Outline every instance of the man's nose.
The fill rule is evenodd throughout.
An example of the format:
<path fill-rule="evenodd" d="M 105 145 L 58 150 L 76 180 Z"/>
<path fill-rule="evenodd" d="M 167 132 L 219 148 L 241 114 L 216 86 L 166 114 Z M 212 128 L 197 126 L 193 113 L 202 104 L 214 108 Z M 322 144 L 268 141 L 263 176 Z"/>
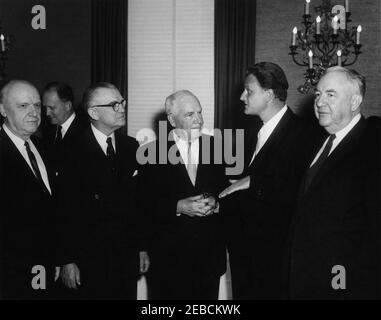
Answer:
<path fill-rule="evenodd" d="M 201 114 L 196 114 L 195 119 L 195 123 L 200 124 L 204 123 L 203 122 L 203 118 Z"/>
<path fill-rule="evenodd" d="M 321 106 L 325 103 L 325 98 L 324 100 L 323 96 L 319 96 L 315 98 L 315 102 L 316 106 L 320 107 Z"/>
<path fill-rule="evenodd" d="M 246 101 L 246 93 L 247 92 L 243 91 L 240 97 L 240 100 L 244 102 Z"/>
<path fill-rule="evenodd" d="M 40 108 L 33 105 L 30 106 L 30 110 L 29 114 L 32 116 L 37 117 L 40 113 Z"/>

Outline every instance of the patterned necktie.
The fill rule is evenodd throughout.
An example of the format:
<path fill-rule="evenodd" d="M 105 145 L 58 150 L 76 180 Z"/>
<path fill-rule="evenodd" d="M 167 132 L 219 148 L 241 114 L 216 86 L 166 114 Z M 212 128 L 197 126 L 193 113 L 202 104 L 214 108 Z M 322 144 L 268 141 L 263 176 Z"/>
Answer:
<path fill-rule="evenodd" d="M 192 158 L 191 145 L 192 145 L 191 142 L 188 142 L 188 158 L 187 171 L 190 179 L 193 185 L 195 185 L 197 172 L 197 166 L 195 163 L 194 159 Z"/>
<path fill-rule="evenodd" d="M 314 164 L 309 168 L 306 175 L 304 187 L 304 191 L 307 191 L 316 175 L 323 164 L 328 157 L 333 144 L 334 139 L 337 138 L 335 134 L 331 135 L 330 134 L 328 141 L 325 146 L 321 154 Z"/>
<path fill-rule="evenodd" d="M 24 145 L 25 145 L 28 156 L 29 159 L 35 176 L 41 185 L 43 187 L 44 191 L 48 191 L 46 186 L 42 178 L 41 172 L 40 172 L 37 161 L 35 156 L 31 150 L 28 142 L 26 140 Z"/>

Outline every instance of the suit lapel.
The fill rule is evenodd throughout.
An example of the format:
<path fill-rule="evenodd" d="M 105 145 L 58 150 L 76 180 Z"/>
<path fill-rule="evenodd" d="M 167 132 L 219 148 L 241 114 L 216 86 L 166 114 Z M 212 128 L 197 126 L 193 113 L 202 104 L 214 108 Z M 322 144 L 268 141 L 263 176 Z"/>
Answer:
<path fill-rule="evenodd" d="M 320 182 L 324 180 L 324 177 L 334 170 L 338 164 L 342 163 L 342 159 L 344 159 L 349 156 L 353 152 L 355 152 L 359 142 L 359 140 L 366 126 L 366 122 L 364 118 L 361 118 L 360 120 L 344 138 L 339 144 L 332 152 L 326 160 L 315 177 L 307 191 L 308 192 L 314 189 Z"/>
<path fill-rule="evenodd" d="M 27 177 L 31 180 L 36 182 L 36 184 L 38 184 L 37 180 L 29 165 L 17 148 L 12 141 L 8 136 L 3 129 L 2 129 L 0 133 L 2 135 L 2 139 L 6 150 L 5 155 L 3 155 L 7 157 L 8 161 L 12 163 L 12 166 L 19 168 L 25 173 L 22 175 Z"/>
<path fill-rule="evenodd" d="M 283 139 L 286 134 L 289 127 L 289 122 L 293 119 L 294 115 L 290 109 L 287 109 L 286 113 L 283 116 L 268 139 L 254 159 L 251 165 L 252 169 L 256 169 L 260 167 L 264 164 L 268 162 L 269 157 L 274 154 L 273 150 L 277 150 L 279 145 Z"/>

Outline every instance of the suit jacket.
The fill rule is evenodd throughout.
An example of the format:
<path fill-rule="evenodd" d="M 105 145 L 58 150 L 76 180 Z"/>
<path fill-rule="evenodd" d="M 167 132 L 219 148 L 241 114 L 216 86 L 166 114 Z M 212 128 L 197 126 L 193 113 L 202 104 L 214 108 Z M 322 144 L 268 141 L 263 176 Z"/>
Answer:
<path fill-rule="evenodd" d="M 140 169 L 139 189 L 140 193 L 139 202 L 140 211 L 144 214 L 146 223 L 149 227 L 148 246 L 152 263 L 150 271 L 152 276 L 164 277 L 168 275 L 184 274 L 204 276 L 221 276 L 225 271 L 225 249 L 221 231 L 221 218 L 219 213 L 203 218 L 192 218 L 185 215 L 176 216 L 177 202 L 182 199 L 208 192 L 218 199 L 218 194 L 226 185 L 224 177 L 224 169 L 222 165 L 214 164 L 214 158 L 211 152 L 210 164 L 202 163 L 203 147 L 210 138 L 211 146 L 206 148 L 207 152 L 213 149 L 214 139 L 204 135 L 200 138 L 199 161 L 195 186 L 191 182 L 184 163 L 171 164 L 167 157 L 170 150 L 180 158 L 180 154 L 174 141 L 169 141 L 167 146 L 160 146 L 159 141 L 151 142 L 147 148 L 155 151 L 157 161 L 159 157 L 159 148 L 163 147 L 167 164 L 146 164 Z"/>
<path fill-rule="evenodd" d="M 1 177 L 0 184 L 1 206 L 0 223 L 1 229 L 0 233 L 2 246 L 1 250 L 2 288 L 4 298 L 15 299 L 28 299 L 36 296 L 37 292 L 32 289 L 30 284 L 33 277 L 31 271 L 33 266 L 40 265 L 45 267 L 48 275 L 53 263 L 52 240 L 55 213 L 52 201 L 52 196 L 42 188 L 29 166 L 3 129 L 0 133 L 0 167 Z M 51 188 L 53 188 L 52 171 L 46 153 L 37 139 L 32 137 L 33 142 L 40 154 L 46 167 Z M 49 291 L 40 290 L 41 296 L 48 295 Z"/>
<path fill-rule="evenodd" d="M 55 144 L 55 139 L 57 131 L 57 125 L 49 125 L 44 131 L 44 142 L 47 150 L 51 150 L 51 152 L 54 157 L 54 164 L 57 176 L 62 164 L 62 160 L 64 159 L 65 149 L 70 149 L 72 144 L 80 137 L 89 126 L 89 122 L 82 115 L 76 114 L 75 118 L 69 127 L 62 140 L 61 143 Z"/>
<path fill-rule="evenodd" d="M 289 293 L 291 299 L 356 299 L 380 297 L 380 246 L 379 217 L 380 213 L 379 198 L 379 145 L 375 144 L 375 136 L 362 118 L 333 151 L 323 164 L 306 193 L 301 192 L 295 217 L 293 223 L 289 255 Z M 331 271 L 335 265 L 343 266 L 346 271 L 346 290 L 333 290 L 331 281 L 336 274 Z"/>
<path fill-rule="evenodd" d="M 279 299 L 282 295 L 282 264 L 286 240 L 288 236 L 292 213 L 296 204 L 298 187 L 311 152 L 311 141 L 315 138 L 312 129 L 298 118 L 288 109 L 268 139 L 254 159 L 251 165 L 249 165 L 257 143 L 257 134 L 260 129 L 260 125 L 254 129 L 245 146 L 246 153 L 245 160 L 246 166 L 242 176 L 250 176 L 250 188 L 246 190 L 237 192 L 227 197 L 225 209 L 227 212 L 226 233 L 230 235 L 229 240 L 229 247 L 233 287 L 236 292 L 236 297 L 246 299 Z"/>
<path fill-rule="evenodd" d="M 135 155 L 138 144 L 133 138 L 125 136 L 120 132 L 115 132 L 116 154 L 115 174 L 112 170 L 109 161 L 97 141 L 89 125 L 89 127 L 66 152 L 60 182 L 60 192 L 58 201 L 60 220 L 60 241 L 61 245 L 60 254 L 61 264 L 76 263 L 85 277 L 90 274 L 94 276 L 108 274 L 112 277 L 118 277 L 116 269 L 129 273 L 135 280 L 138 272 L 139 228 L 136 215 L 134 174 L 137 167 Z"/>

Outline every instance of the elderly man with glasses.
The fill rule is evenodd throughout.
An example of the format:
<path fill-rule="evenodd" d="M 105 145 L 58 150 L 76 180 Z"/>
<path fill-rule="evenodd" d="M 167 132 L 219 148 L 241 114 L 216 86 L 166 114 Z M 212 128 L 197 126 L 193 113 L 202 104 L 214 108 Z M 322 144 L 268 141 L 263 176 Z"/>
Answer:
<path fill-rule="evenodd" d="M 148 256 L 141 246 L 136 230 L 139 230 L 135 208 L 134 177 L 137 167 L 135 154 L 138 147 L 136 140 L 123 134 L 119 129 L 126 124 L 126 101 L 114 85 L 107 83 L 98 83 L 89 87 L 83 95 L 83 104 L 91 123 L 90 127 L 78 140 L 67 154 L 62 174 L 62 184 L 58 201 L 60 218 L 60 257 L 62 266 L 60 277 L 67 288 L 78 291 L 71 296 L 83 299 L 136 299 L 137 278 L 139 274 L 147 271 L 149 263 Z"/>

